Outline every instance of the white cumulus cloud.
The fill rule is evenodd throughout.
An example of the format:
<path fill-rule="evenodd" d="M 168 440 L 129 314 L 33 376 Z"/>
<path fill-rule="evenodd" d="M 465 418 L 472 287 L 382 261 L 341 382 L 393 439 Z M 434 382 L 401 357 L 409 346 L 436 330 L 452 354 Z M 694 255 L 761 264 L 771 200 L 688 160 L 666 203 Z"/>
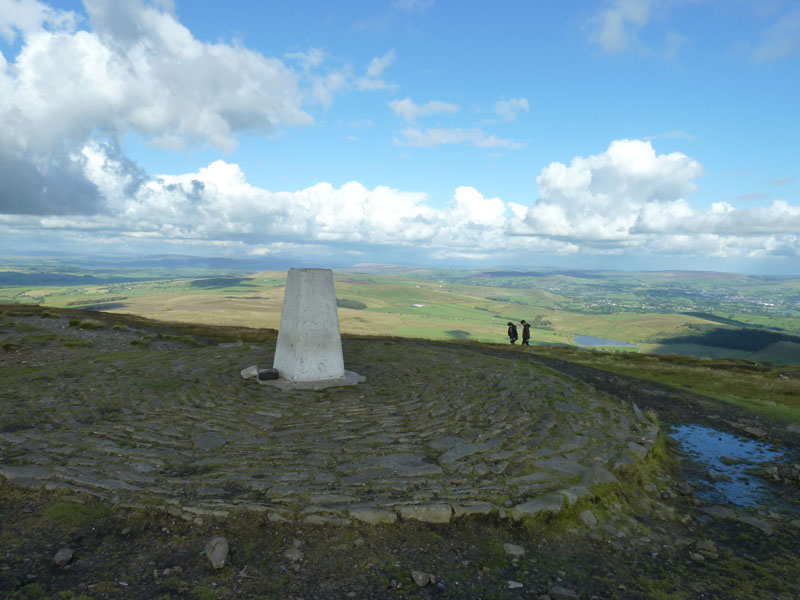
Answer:
<path fill-rule="evenodd" d="M 521 97 L 523 98 L 515 98 L 496 102 L 495 108 L 496 113 L 503 121 L 510 122 L 517 120 L 518 112 L 523 111 L 528 112 L 529 108 L 529 104 L 527 98 Z"/>
<path fill-rule="evenodd" d="M 373 58 L 366 68 L 365 72 L 365 76 L 358 78 L 355 83 L 356 87 L 361 91 L 386 90 L 394 89 L 396 85 L 387 83 L 383 79 L 383 73 L 386 69 L 394 60 L 396 55 L 393 49 L 382 56 Z"/>
<path fill-rule="evenodd" d="M 424 104 L 416 104 L 408 97 L 401 100 L 395 100 L 389 103 L 389 106 L 397 116 L 401 117 L 409 124 L 415 123 L 419 117 L 442 113 L 452 114 L 460 110 L 457 105 L 440 101 L 430 101 Z"/>
<path fill-rule="evenodd" d="M 74 29 L 79 17 L 31 0 L 0 0 L 0 33 L 6 37 L 19 34 L 22 39 L 18 55 L 0 66 L 0 176 L 0 212 L 64 213 L 97 211 L 102 203 L 94 183 L 82 177 L 86 159 L 80 148 L 99 136 L 113 141 L 127 131 L 136 131 L 153 145 L 171 148 L 207 141 L 226 151 L 236 146 L 236 135 L 243 132 L 268 134 L 281 125 L 307 125 L 314 121 L 302 106 L 304 92 L 300 89 L 298 76 L 279 59 L 267 57 L 238 45 L 199 42 L 173 15 L 169 1 L 154 4 L 136 0 L 86 0 L 91 29 Z"/>
<path fill-rule="evenodd" d="M 653 5 L 657 0 L 613 0 L 613 2 L 608 2 L 606 7 L 592 18 L 588 24 L 590 32 L 589 40 L 598 43 L 607 53 L 614 53 L 626 50 L 638 43 L 638 30 L 651 20 Z"/>
<path fill-rule="evenodd" d="M 539 198 L 529 209 L 525 222 L 532 232 L 580 240 L 622 240 L 629 236 L 641 208 L 649 202 L 671 202 L 681 199 L 684 193 L 695 190 L 693 180 L 701 175 L 702 171 L 700 164 L 680 152 L 658 156 L 650 143 L 638 140 L 620 140 L 612 143 L 606 152 L 586 158 L 576 156 L 569 166 L 557 161 L 544 168 L 536 180 L 539 190 Z"/>
<path fill-rule="evenodd" d="M 66 30 L 70 31 L 74 29 L 77 21 L 76 15 L 72 12 L 54 9 L 36 0 L 0 0 L 0 35 L 9 42 L 13 42 L 19 34 L 23 35 L 40 30 L 45 27 L 54 30 Z"/>
<path fill-rule="evenodd" d="M 402 138 L 394 138 L 394 144 L 423 147 L 430 147 L 448 144 L 460 144 L 465 143 L 484 148 L 504 148 L 517 149 L 523 145 L 511 139 L 501 138 L 494 135 L 488 135 L 482 130 L 478 128 L 463 129 L 459 128 L 433 128 L 424 130 L 417 128 L 407 128 L 402 131 Z"/>

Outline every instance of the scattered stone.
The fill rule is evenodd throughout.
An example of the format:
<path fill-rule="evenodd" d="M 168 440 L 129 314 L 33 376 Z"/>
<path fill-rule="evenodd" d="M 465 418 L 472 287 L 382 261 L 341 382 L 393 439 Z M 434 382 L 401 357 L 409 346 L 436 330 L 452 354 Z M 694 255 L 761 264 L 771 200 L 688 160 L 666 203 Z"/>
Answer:
<path fill-rule="evenodd" d="M 574 600 L 579 598 L 578 594 L 574 590 L 561 586 L 554 586 L 549 590 L 549 594 L 552 600 Z"/>
<path fill-rule="evenodd" d="M 532 516 L 543 511 L 547 511 L 557 513 L 561 510 L 564 502 L 564 496 L 560 494 L 551 494 L 530 500 L 524 503 L 514 506 L 511 510 L 511 516 L 516 522 L 526 516 Z"/>
<path fill-rule="evenodd" d="M 231 348 L 242 347 L 243 345 L 243 341 L 236 341 L 238 342 L 222 343 L 218 343 L 217 347 L 222 348 Z"/>
<path fill-rule="evenodd" d="M 495 508 L 493 505 L 487 502 L 478 503 L 467 505 L 453 505 L 454 517 L 458 518 L 463 516 L 476 515 L 476 514 L 487 515 L 491 513 Z"/>
<path fill-rule="evenodd" d="M 508 588 L 511 589 L 518 589 L 523 587 L 523 584 L 519 582 L 513 580 L 509 580 L 508 583 Z"/>
<path fill-rule="evenodd" d="M 751 516 L 747 515 L 739 515 L 738 518 L 739 521 L 750 525 L 762 531 L 766 535 L 772 535 L 774 531 L 773 525 L 767 522 Z"/>
<path fill-rule="evenodd" d="M 214 450 L 223 447 L 227 442 L 226 438 L 217 434 L 205 432 L 196 432 L 192 437 L 194 444 L 199 448 L 203 450 Z"/>
<path fill-rule="evenodd" d="M 290 560 L 294 562 L 298 562 L 303 561 L 304 557 L 304 553 L 295 546 L 294 546 L 284 551 L 283 555 Z"/>
<path fill-rule="evenodd" d="M 257 366 L 253 365 L 246 368 L 240 371 L 240 374 L 243 379 L 249 379 L 258 376 L 259 370 Z"/>
<path fill-rule="evenodd" d="M 53 558 L 53 562 L 56 566 L 61 567 L 65 567 L 72 559 L 74 554 L 72 549 L 67 548 L 63 548 L 58 550 L 55 554 Z"/>
<path fill-rule="evenodd" d="M 564 496 L 569 506 L 575 505 L 580 498 L 590 495 L 590 490 L 586 486 L 581 485 L 575 486 L 563 490 L 559 490 L 559 493 Z"/>
<path fill-rule="evenodd" d="M 712 554 L 716 555 L 718 553 L 715 543 L 711 540 L 708 539 L 697 542 L 696 547 L 698 551 L 707 554 Z"/>
<path fill-rule="evenodd" d="M 447 523 L 449 522 L 453 512 L 452 508 L 446 504 L 430 504 L 426 505 L 412 505 L 399 507 L 400 515 L 403 520 L 416 520 L 431 523 Z"/>
<path fill-rule="evenodd" d="M 446 452 L 438 459 L 441 464 L 448 464 L 453 463 L 466 457 L 489 448 L 489 444 L 483 443 L 479 444 L 473 443 L 468 443 L 455 446 Z"/>
<path fill-rule="evenodd" d="M 582 483 L 585 485 L 592 485 L 602 483 L 613 483 L 617 482 L 617 478 L 607 469 L 599 465 L 593 465 L 584 475 Z"/>
<path fill-rule="evenodd" d="M 411 575 L 413 580 L 419 587 L 423 587 L 431 582 L 431 575 L 427 573 L 415 570 L 411 570 Z"/>
<path fill-rule="evenodd" d="M 257 377 L 259 381 L 266 381 L 275 380 L 279 378 L 279 373 L 277 369 L 271 368 L 267 368 L 265 369 L 259 369 L 257 373 Z"/>
<path fill-rule="evenodd" d="M 584 476 L 587 472 L 587 468 L 576 461 L 563 457 L 552 457 L 542 460 L 536 461 L 535 465 L 548 470 L 565 475 L 572 476 Z"/>
<path fill-rule="evenodd" d="M 345 527 L 351 524 L 350 520 L 342 517 L 326 516 L 316 514 L 312 514 L 304 518 L 302 522 L 313 525 L 329 525 Z"/>
<path fill-rule="evenodd" d="M 632 441 L 627 444 L 628 450 L 634 454 L 638 459 L 642 460 L 647 457 L 648 449 L 645 447 L 638 443 Z"/>
<path fill-rule="evenodd" d="M 702 507 L 700 510 L 705 513 L 710 515 L 716 518 L 725 519 L 736 519 L 737 515 L 736 511 L 730 508 L 718 505 L 715 505 L 707 507 Z"/>
<path fill-rule="evenodd" d="M 279 513 L 275 512 L 270 512 L 268 516 L 268 520 L 273 523 L 278 522 L 290 522 L 290 520 Z"/>
<path fill-rule="evenodd" d="M 598 522 L 596 517 L 592 511 L 587 509 L 581 512 L 579 516 L 582 522 L 588 526 L 593 528 L 596 527 Z"/>
<path fill-rule="evenodd" d="M 0 433 L 0 439 L 4 440 L 9 443 L 16 444 L 26 442 L 27 438 L 8 432 Z"/>
<path fill-rule="evenodd" d="M 214 569 L 221 569 L 225 564 L 229 549 L 228 543 L 225 537 L 220 536 L 216 536 L 208 542 L 205 549 L 205 553 Z"/>
<path fill-rule="evenodd" d="M 355 507 L 348 510 L 349 516 L 359 521 L 374 525 L 379 524 L 391 524 L 398 520 L 397 514 L 393 511 L 383 509 L 364 507 Z"/>
<path fill-rule="evenodd" d="M 699 553 L 693 552 L 694 553 L 690 553 L 690 559 L 693 561 L 698 562 L 702 562 L 706 561 L 704 555 Z"/>
<path fill-rule="evenodd" d="M 748 426 L 743 428 L 744 431 L 749 434 L 759 438 L 764 437 L 768 434 L 766 431 L 760 428 L 751 426 Z"/>
<path fill-rule="evenodd" d="M 504 543 L 503 548 L 504 546 L 505 553 L 511 556 L 517 557 L 521 557 L 525 555 L 525 549 L 521 546 L 510 543 Z"/>
<path fill-rule="evenodd" d="M 369 458 L 365 461 L 376 466 L 391 470 L 395 473 L 401 476 L 421 476 L 442 474 L 443 470 L 440 466 L 427 462 L 425 456 L 421 454 L 407 453 L 396 453 L 392 454 L 384 455 Z"/>

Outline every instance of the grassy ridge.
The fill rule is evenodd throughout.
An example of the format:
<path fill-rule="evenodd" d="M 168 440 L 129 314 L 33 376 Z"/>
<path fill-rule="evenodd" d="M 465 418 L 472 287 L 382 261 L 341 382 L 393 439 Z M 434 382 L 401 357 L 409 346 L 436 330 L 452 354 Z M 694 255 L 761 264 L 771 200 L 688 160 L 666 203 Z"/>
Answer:
<path fill-rule="evenodd" d="M 734 359 L 701 359 L 684 356 L 632 354 L 580 350 L 566 347 L 542 348 L 532 347 L 534 352 L 624 375 L 655 382 L 698 393 L 745 408 L 757 414 L 792 423 L 800 423 L 800 365 L 775 366 Z"/>

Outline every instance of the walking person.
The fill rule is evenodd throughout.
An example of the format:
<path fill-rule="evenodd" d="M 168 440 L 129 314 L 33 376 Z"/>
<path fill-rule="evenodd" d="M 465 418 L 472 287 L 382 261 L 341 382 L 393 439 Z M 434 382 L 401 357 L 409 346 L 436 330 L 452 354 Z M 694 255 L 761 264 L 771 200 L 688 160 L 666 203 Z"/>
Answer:
<path fill-rule="evenodd" d="M 520 321 L 523 327 L 522 337 L 522 341 L 521 345 L 529 346 L 530 334 L 530 325 L 524 319 Z"/>
<path fill-rule="evenodd" d="M 508 335 L 511 344 L 515 344 L 518 338 L 518 334 L 516 326 L 512 322 L 508 322 Z"/>

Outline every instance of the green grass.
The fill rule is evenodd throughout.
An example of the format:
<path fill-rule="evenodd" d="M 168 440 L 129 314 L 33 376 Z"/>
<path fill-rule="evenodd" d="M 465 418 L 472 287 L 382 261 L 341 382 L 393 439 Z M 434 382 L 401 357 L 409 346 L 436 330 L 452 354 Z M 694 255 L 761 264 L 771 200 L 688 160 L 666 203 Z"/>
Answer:
<path fill-rule="evenodd" d="M 109 505 L 98 502 L 93 502 L 87 505 L 68 502 L 57 502 L 46 509 L 45 514 L 55 523 L 59 525 L 85 525 L 108 515 L 111 510 Z"/>
<path fill-rule="evenodd" d="M 800 367 L 793 365 L 778 367 L 741 360 L 706 360 L 680 356 L 668 356 L 579 351 L 568 348 L 548 348 L 534 347 L 532 351 L 620 374 L 647 380 L 698 393 L 747 409 L 762 415 L 788 422 L 800 423 Z"/>

